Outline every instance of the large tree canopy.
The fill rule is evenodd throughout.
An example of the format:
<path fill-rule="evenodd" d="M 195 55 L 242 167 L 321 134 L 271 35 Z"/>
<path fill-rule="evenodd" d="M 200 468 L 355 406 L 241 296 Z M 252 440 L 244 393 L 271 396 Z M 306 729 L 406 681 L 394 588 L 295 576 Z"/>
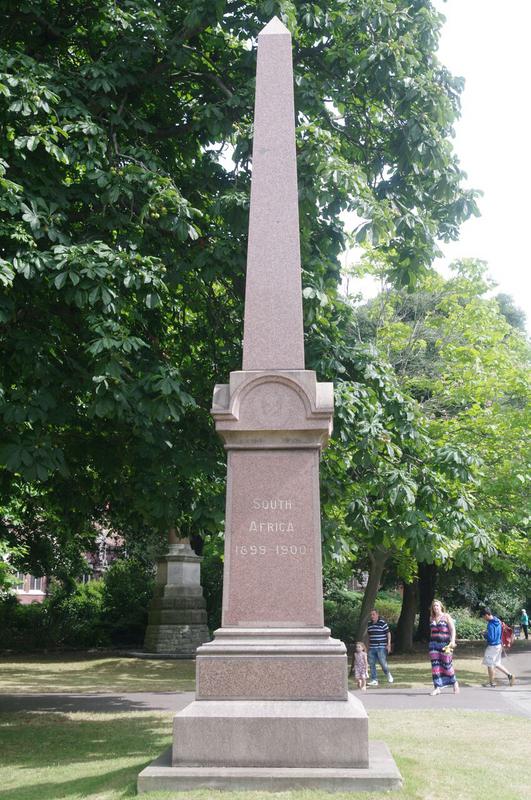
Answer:
<path fill-rule="evenodd" d="M 315 326 L 317 311 L 337 289 L 344 236 L 339 212 L 349 209 L 360 217 L 358 239 L 375 252 L 394 283 L 411 286 L 430 265 L 440 238 L 456 238 L 460 223 L 476 210 L 473 193 L 463 188 L 463 178 L 449 140 L 458 111 L 461 86 L 438 61 L 436 51 L 442 19 L 429 0 L 330 0 L 319 2 L 198 0 L 88 0 L 0 0 L 4 23 L 0 36 L 0 282 L 0 420 L 0 503 L 6 528 L 30 544 L 30 552 L 49 570 L 51 552 L 61 552 L 68 568 L 71 533 L 89 533 L 93 519 L 106 519 L 127 529 L 178 527 L 205 529 L 220 526 L 223 460 L 208 414 L 213 384 L 239 366 L 251 146 L 256 34 L 275 12 L 293 31 L 302 248 L 309 342 L 321 335 L 322 326 Z M 330 361 L 312 358 L 324 348 L 311 346 L 309 366 L 329 375 Z M 228 146 L 234 166 L 224 167 L 221 151 Z"/>
<path fill-rule="evenodd" d="M 503 295 L 491 300 L 487 294 L 492 285 L 483 262 L 467 260 L 453 264 L 453 275 L 447 279 L 435 274 L 423 278 L 416 291 L 409 293 L 388 288 L 357 312 L 358 336 L 373 342 L 383 357 L 393 365 L 401 390 L 416 401 L 424 416 L 431 441 L 440 448 L 462 448 L 481 465 L 476 472 L 472 494 L 473 506 L 463 493 L 460 505 L 474 525 L 488 533 L 488 540 L 495 548 L 488 562 L 492 592 L 497 583 L 519 591 L 528 586 L 531 562 L 531 543 L 529 537 L 529 510 L 530 452 L 527 432 L 530 424 L 529 344 L 520 328 L 522 317 L 509 298 Z M 473 572 L 482 568 L 480 554 L 471 549 L 468 560 L 461 560 L 461 564 Z M 435 571 L 427 573 L 433 598 Z M 468 571 L 461 569 L 458 573 L 463 584 Z M 474 583 L 473 574 L 468 573 L 468 584 Z M 417 556 L 419 561 L 430 560 Z"/>

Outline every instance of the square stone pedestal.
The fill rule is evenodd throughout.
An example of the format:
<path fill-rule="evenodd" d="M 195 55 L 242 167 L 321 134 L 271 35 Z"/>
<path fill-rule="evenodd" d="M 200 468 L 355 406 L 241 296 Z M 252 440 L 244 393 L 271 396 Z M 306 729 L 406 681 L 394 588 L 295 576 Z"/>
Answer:
<path fill-rule="evenodd" d="M 387 791 L 400 788 L 402 784 L 401 776 L 389 750 L 382 742 L 368 742 L 368 718 L 361 701 L 350 695 L 343 701 L 195 701 L 175 716 L 173 746 L 139 774 L 138 793 L 153 791 L 183 791 L 201 788 L 233 790 L 264 790 L 277 791 L 300 788 L 312 788 L 330 791 Z"/>
<path fill-rule="evenodd" d="M 174 767 L 171 763 L 171 748 L 169 748 L 138 775 L 138 793 L 156 792 L 179 792 L 203 789 L 234 791 L 264 791 L 279 792 L 306 788 L 330 792 L 385 792 L 399 790 L 402 786 L 401 775 L 386 744 L 380 741 L 372 741 L 369 745 L 369 768 L 343 768 L 229 767 Z"/>

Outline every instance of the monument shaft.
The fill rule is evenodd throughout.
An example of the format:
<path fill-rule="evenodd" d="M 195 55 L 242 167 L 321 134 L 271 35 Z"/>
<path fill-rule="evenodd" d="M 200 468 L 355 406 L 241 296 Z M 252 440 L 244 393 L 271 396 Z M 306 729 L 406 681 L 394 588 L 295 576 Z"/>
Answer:
<path fill-rule="evenodd" d="M 279 20 L 273 19 L 259 35 L 253 146 L 251 199 L 249 227 L 243 348 L 243 370 L 270 369 L 304 369 L 304 351 L 299 236 L 298 205 L 291 41 L 291 36 Z"/>

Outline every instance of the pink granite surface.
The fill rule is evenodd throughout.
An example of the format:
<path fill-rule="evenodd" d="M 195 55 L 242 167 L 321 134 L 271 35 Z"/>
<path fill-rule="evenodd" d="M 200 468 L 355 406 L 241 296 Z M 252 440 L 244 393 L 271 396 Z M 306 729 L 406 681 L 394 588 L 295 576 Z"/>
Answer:
<path fill-rule="evenodd" d="M 347 665 L 345 656 L 322 656 L 318 657 L 289 655 L 276 657 L 264 655 L 244 657 L 217 656 L 212 658 L 198 658 L 196 669 L 196 699 L 244 699 L 347 700 Z"/>
<path fill-rule="evenodd" d="M 272 377 L 262 382 L 253 383 L 240 402 L 239 417 L 240 424 L 244 429 L 264 430 L 295 429 L 306 426 L 307 413 L 304 401 L 304 397 L 298 390 L 296 384 L 287 384 Z"/>
<path fill-rule="evenodd" d="M 173 765 L 215 765 L 227 767 L 244 766 L 293 767 L 340 767 L 347 768 L 368 766 L 368 721 L 366 712 L 359 700 L 350 694 L 347 701 L 237 701 L 196 701 L 177 713 L 174 719 Z"/>
<path fill-rule="evenodd" d="M 264 627 L 295 627 L 323 625 L 318 467 L 319 452 L 315 450 L 243 450 L 229 452 L 228 468 L 223 611 L 223 626 Z"/>
<path fill-rule="evenodd" d="M 259 35 L 253 145 L 251 202 L 249 226 L 243 350 L 243 370 L 274 369 L 304 369 L 304 354 L 296 161 L 291 36 L 279 20 L 273 20 Z"/>

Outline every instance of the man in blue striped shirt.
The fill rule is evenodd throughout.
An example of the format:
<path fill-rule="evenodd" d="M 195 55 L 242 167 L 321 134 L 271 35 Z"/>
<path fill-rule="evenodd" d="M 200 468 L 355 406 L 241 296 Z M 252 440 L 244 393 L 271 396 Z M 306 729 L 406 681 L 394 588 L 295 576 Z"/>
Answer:
<path fill-rule="evenodd" d="M 393 678 L 388 668 L 387 661 L 387 654 L 391 652 L 391 634 L 387 623 L 384 619 L 380 617 L 377 611 L 373 609 L 370 613 L 370 621 L 367 628 L 369 642 L 368 655 L 368 661 L 370 668 L 370 680 L 368 685 L 373 686 L 378 686 L 376 667 L 376 662 L 378 661 L 389 683 L 393 683 Z"/>

